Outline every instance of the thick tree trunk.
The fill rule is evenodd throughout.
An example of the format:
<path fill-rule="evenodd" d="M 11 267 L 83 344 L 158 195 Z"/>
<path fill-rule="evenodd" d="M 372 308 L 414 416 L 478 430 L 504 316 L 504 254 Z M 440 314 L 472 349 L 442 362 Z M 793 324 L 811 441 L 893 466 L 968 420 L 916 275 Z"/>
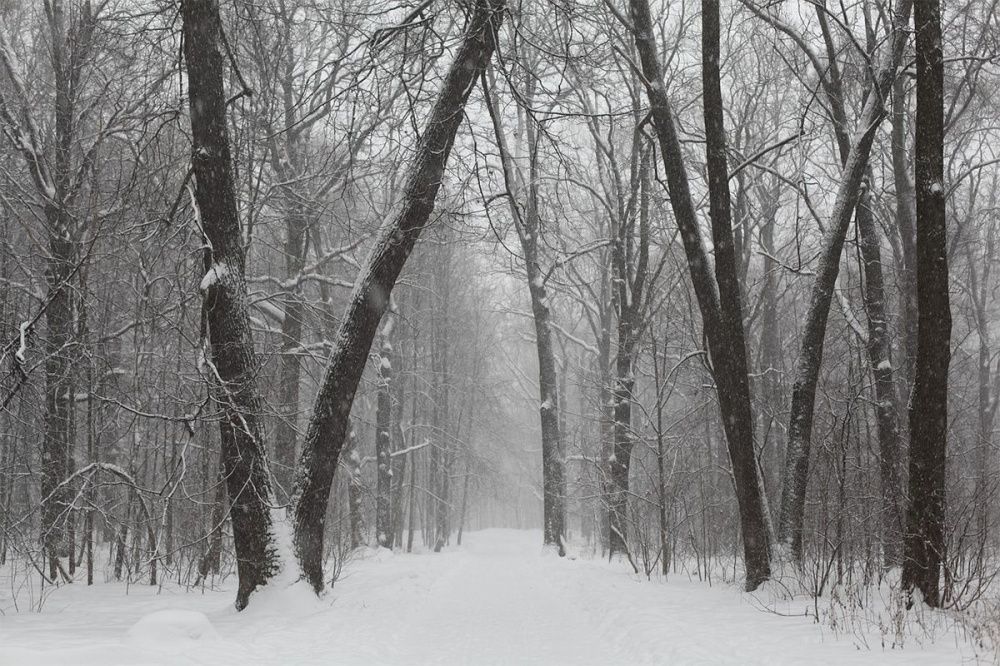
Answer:
<path fill-rule="evenodd" d="M 796 560 L 802 555 L 802 533 L 816 390 L 822 360 L 827 320 L 839 271 L 841 253 L 851 220 L 860 196 L 876 131 L 886 112 L 884 103 L 894 81 L 907 39 L 906 28 L 913 0 L 898 0 L 893 19 L 893 32 L 890 50 L 867 98 L 858 123 L 858 130 L 844 165 L 830 221 L 824 235 L 819 262 L 807 312 L 793 387 L 779 524 L 779 539 Z"/>
<path fill-rule="evenodd" d="M 902 578 L 904 590 L 920 590 L 926 604 L 933 607 L 941 604 L 939 581 L 945 546 L 944 531 L 948 380 L 951 324 L 943 160 L 944 125 L 942 33 L 939 0 L 920 0 L 916 5 L 914 20 L 916 33 L 917 97 L 915 140 L 916 228 L 918 328 L 914 386 L 910 404 L 910 496 Z"/>
<path fill-rule="evenodd" d="M 261 404 L 257 387 L 258 363 L 255 355 L 248 314 L 245 275 L 245 253 L 238 214 L 226 122 L 226 101 L 223 82 L 225 58 L 221 50 L 221 24 L 217 0 L 185 0 L 182 4 L 184 51 L 188 77 L 192 134 L 192 166 L 197 207 L 206 242 L 205 275 L 201 285 L 212 355 L 207 370 L 221 414 L 221 443 L 228 490 L 239 581 L 236 608 L 244 609 L 252 592 L 276 574 L 281 565 L 275 542 L 270 507 L 273 503 L 261 422 Z"/>
<path fill-rule="evenodd" d="M 70 237 L 69 219 L 55 203 L 46 206 L 46 217 L 49 227 L 49 257 L 47 270 L 48 296 L 49 302 L 46 312 L 48 334 L 45 343 L 45 405 L 46 413 L 41 466 L 42 528 L 43 540 L 49 563 L 49 578 L 55 580 L 58 570 L 58 558 L 67 555 L 67 546 L 64 513 L 67 509 L 70 490 L 69 485 L 60 485 L 67 476 L 69 468 L 70 433 L 71 365 L 68 360 L 69 346 L 73 339 L 73 316 L 69 281 L 74 265 L 74 244 Z"/>
<path fill-rule="evenodd" d="M 379 322 L 388 304 L 389 295 L 406 260 L 430 216 L 457 130 L 464 116 L 465 103 L 474 84 L 494 51 L 495 33 L 502 17 L 503 3 L 499 0 L 479 0 L 475 6 L 463 41 L 449 70 L 416 151 L 398 214 L 383 228 L 357 282 L 341 324 L 303 445 L 296 483 L 295 528 L 294 541 L 296 554 L 304 576 L 317 591 L 322 591 L 323 523 L 333 477 L 344 441 L 351 405 Z"/>
<path fill-rule="evenodd" d="M 747 590 L 753 590 L 770 576 L 770 545 L 755 457 L 754 426 L 750 404 L 745 341 L 730 339 L 738 321 L 742 327 L 740 311 L 723 313 L 708 257 L 700 235 L 698 220 L 691 195 L 683 154 L 674 124 L 672 107 L 666 94 L 648 0 L 629 0 L 635 41 L 647 87 L 652 115 L 660 148 L 673 212 L 679 228 L 713 363 L 721 414 L 732 464 L 743 538 Z M 731 276 L 737 275 L 737 266 L 733 263 L 715 269 Z M 705 42 L 718 41 L 718 25 L 712 26 L 710 18 L 710 33 Z M 732 232 L 713 223 L 713 236 Z M 717 24 L 718 7 L 708 6 L 709 12 L 714 15 Z M 734 295 L 727 293 L 725 303 L 730 305 Z M 717 58 L 709 65 L 718 66 Z M 733 281 L 727 277 L 726 284 L 731 285 Z"/>

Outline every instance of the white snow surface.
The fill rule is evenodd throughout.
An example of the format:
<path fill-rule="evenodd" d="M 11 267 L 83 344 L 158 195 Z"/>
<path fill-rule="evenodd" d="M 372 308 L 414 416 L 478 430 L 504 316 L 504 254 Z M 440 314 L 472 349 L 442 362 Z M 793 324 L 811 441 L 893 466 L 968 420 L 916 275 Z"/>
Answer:
<path fill-rule="evenodd" d="M 332 592 L 317 600 L 301 584 L 277 586 L 253 597 L 247 610 L 239 614 L 232 608 L 232 588 L 204 592 L 123 584 L 67 585 L 51 593 L 40 613 L 14 613 L 0 592 L 0 664 L 149 665 L 289 664 L 388 665 L 541 665 L 768 664 L 973 664 L 977 654 L 963 639 L 950 633 L 901 649 L 859 648 L 856 637 L 838 634 L 787 606 L 768 612 L 764 595 L 748 595 L 727 584 L 709 585 L 676 573 L 665 580 L 647 580 L 620 563 L 558 557 L 542 548 L 538 531 L 488 530 L 464 534 L 463 545 L 439 553 L 399 554 L 373 548 L 356 552 Z"/>

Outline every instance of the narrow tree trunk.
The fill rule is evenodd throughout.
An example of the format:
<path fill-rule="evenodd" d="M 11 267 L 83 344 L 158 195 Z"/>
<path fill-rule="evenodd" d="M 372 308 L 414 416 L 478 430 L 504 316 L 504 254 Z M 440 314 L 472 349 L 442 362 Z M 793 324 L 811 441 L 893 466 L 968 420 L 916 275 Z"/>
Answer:
<path fill-rule="evenodd" d="M 875 405 L 879 442 L 879 451 L 883 556 L 886 567 L 900 564 L 903 528 L 903 488 L 900 470 L 901 460 L 897 397 L 894 377 L 879 239 L 871 204 L 870 187 L 866 187 L 859 200 L 856 215 L 865 280 L 864 298 L 868 321 L 867 348 L 869 363 L 875 381 Z"/>
<path fill-rule="evenodd" d="M 910 405 L 910 495 L 902 581 L 905 590 L 920 590 L 925 603 L 933 607 L 940 605 L 939 579 L 944 556 L 945 482 L 948 382 L 951 325 L 943 160 L 944 125 L 942 33 L 939 0 L 920 0 L 916 5 L 914 20 L 916 35 L 917 97 L 915 156 L 918 335 L 914 385 Z"/>
<path fill-rule="evenodd" d="M 458 546 L 461 546 L 464 529 L 469 491 L 470 463 L 467 457 L 466 462 L 463 484 L 462 499 L 460 509 L 456 542 Z"/>
<path fill-rule="evenodd" d="M 652 339 L 652 348 L 654 376 L 654 385 L 656 392 L 655 416 L 656 420 L 656 438 L 658 509 L 658 521 L 661 558 L 661 573 L 666 576 L 669 570 L 669 545 L 667 511 L 667 498 L 663 418 L 664 404 L 664 383 L 668 380 L 664 375 L 666 370 L 665 365 L 661 371 L 655 335 Z"/>
<path fill-rule="evenodd" d="M 237 610 L 245 607 L 252 592 L 275 575 L 281 564 L 274 539 L 270 507 L 273 503 L 260 417 L 261 404 L 257 387 L 258 366 L 250 328 L 245 277 L 245 252 L 238 214 L 226 122 L 226 101 L 223 82 L 225 58 L 221 50 L 221 23 L 217 0 L 186 0 L 182 4 L 184 51 L 188 77 L 192 134 L 192 166 L 197 207 L 206 242 L 205 275 L 201 285 L 212 355 L 208 372 L 221 413 L 221 443 L 228 490 L 239 581 L 236 602 Z"/>
<path fill-rule="evenodd" d="M 405 262 L 430 216 L 457 130 L 464 116 L 465 103 L 474 84 L 492 54 L 503 9 L 502 0 L 479 0 L 475 5 L 464 39 L 449 70 L 416 151 L 398 214 L 383 228 L 357 282 L 340 327 L 335 348 L 324 376 L 303 445 L 296 483 L 294 546 L 303 574 L 316 591 L 322 591 L 323 523 L 333 477 L 344 441 L 351 405 L 379 322 L 388 304 L 388 297 Z"/>
<path fill-rule="evenodd" d="M 780 189 L 776 186 L 767 191 L 761 215 L 763 219 L 760 229 L 760 243 L 765 253 L 763 263 L 763 299 L 761 315 L 759 370 L 761 376 L 760 385 L 764 406 L 760 417 L 765 435 L 765 444 L 771 444 L 763 447 L 761 464 L 767 476 L 768 488 L 777 487 L 776 473 L 785 448 L 785 435 L 780 415 L 784 407 L 783 387 L 784 365 L 783 361 L 782 330 L 779 313 L 779 266 L 776 258 L 775 229 Z"/>
<path fill-rule="evenodd" d="M 393 541 L 392 512 L 392 481 L 393 473 L 391 456 L 392 438 L 392 404 L 393 374 L 392 370 L 393 348 L 391 339 L 394 319 L 391 315 L 382 328 L 380 350 L 378 358 L 377 379 L 376 435 L 375 450 L 377 471 L 376 488 L 376 538 L 378 546 L 391 549 Z"/>
<path fill-rule="evenodd" d="M 901 358 L 902 402 L 908 402 L 913 382 L 913 370 L 916 356 L 917 340 L 916 250 L 916 227 L 915 194 L 909 172 L 906 142 L 906 131 L 907 103 L 905 82 L 901 76 L 893 85 L 891 148 L 896 205 L 896 222 L 902 253 L 902 268 L 898 279 L 900 319 L 903 331 L 903 341 Z"/>
<path fill-rule="evenodd" d="M 555 353 L 551 333 L 552 314 L 539 249 L 540 236 L 544 231 L 541 226 L 538 195 L 538 152 L 536 126 L 530 119 L 525 125 L 525 143 L 528 155 L 529 173 L 525 180 L 514 168 L 500 118 L 491 99 L 489 86 L 485 93 L 503 168 L 505 181 L 510 194 L 508 201 L 524 257 L 525 270 L 532 311 L 539 371 L 539 409 L 541 436 L 543 491 L 543 544 L 557 549 L 560 556 L 564 556 L 565 512 L 565 500 L 563 493 L 565 466 L 561 453 L 561 431 L 559 419 L 560 397 Z M 529 105 L 533 98 L 533 86 L 529 84 L 524 94 Z"/>
<path fill-rule="evenodd" d="M 364 530 L 362 513 L 363 487 L 362 465 L 361 454 L 358 448 L 359 441 L 353 426 L 349 425 L 348 430 L 347 458 L 348 484 L 348 510 L 350 534 L 350 545 L 353 550 L 364 544 L 363 534 Z"/>

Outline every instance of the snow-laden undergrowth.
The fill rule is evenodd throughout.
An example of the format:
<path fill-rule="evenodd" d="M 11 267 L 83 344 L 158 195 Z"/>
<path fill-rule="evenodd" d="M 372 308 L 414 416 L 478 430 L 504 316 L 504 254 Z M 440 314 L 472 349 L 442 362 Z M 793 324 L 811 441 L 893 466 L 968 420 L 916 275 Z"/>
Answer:
<path fill-rule="evenodd" d="M 0 595 L 0 664 L 365 664 L 544 664 L 548 665 L 671 664 L 963 664 L 990 661 L 994 655 L 948 614 L 921 610 L 893 616 L 892 579 L 886 581 L 887 595 L 881 611 L 873 601 L 881 592 L 871 592 L 869 609 L 858 609 L 845 590 L 825 594 L 816 604 L 785 577 L 748 596 L 729 580 L 700 581 L 685 574 L 670 574 L 666 579 L 633 574 L 627 563 L 611 563 L 576 553 L 565 559 L 544 554 L 539 532 L 490 530 L 465 534 L 463 547 L 451 547 L 440 553 L 401 554 L 372 548 L 355 551 L 332 591 L 318 600 L 306 587 L 280 579 L 254 596 L 247 611 L 235 613 L 231 579 L 219 588 L 191 591 L 168 584 L 158 587 L 112 583 L 63 586 L 49 594 L 39 612 L 10 612 L 9 579 Z M 881 640 L 895 631 L 880 624 L 901 621 L 904 641 Z"/>

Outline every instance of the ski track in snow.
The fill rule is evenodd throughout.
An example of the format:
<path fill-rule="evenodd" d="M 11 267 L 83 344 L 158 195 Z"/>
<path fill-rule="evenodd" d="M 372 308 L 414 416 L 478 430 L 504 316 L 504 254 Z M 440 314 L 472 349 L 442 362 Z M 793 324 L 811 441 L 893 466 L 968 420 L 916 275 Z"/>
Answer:
<path fill-rule="evenodd" d="M 755 608 L 752 598 L 727 585 L 711 586 L 674 574 L 665 582 L 644 580 L 621 566 L 593 560 L 563 560 L 541 549 L 539 532 L 491 530 L 466 534 L 463 546 L 440 553 L 400 554 L 370 550 L 347 565 L 333 592 L 318 601 L 302 586 L 255 595 L 248 609 L 239 615 L 232 608 L 232 590 L 187 592 L 134 585 L 107 584 L 90 587 L 76 584 L 58 589 L 46 602 L 42 612 L 0 615 L 0 664 L 189 665 L 250 664 L 425 665 L 432 666 L 512 664 L 592 666 L 675 664 L 961 664 L 975 661 L 972 648 L 946 634 L 931 644 L 894 650 L 859 650 L 848 637 L 839 637 L 807 617 L 784 617 Z M 142 618 L 141 631 L 129 630 Z M 155 622 L 164 622 L 159 639 Z"/>

